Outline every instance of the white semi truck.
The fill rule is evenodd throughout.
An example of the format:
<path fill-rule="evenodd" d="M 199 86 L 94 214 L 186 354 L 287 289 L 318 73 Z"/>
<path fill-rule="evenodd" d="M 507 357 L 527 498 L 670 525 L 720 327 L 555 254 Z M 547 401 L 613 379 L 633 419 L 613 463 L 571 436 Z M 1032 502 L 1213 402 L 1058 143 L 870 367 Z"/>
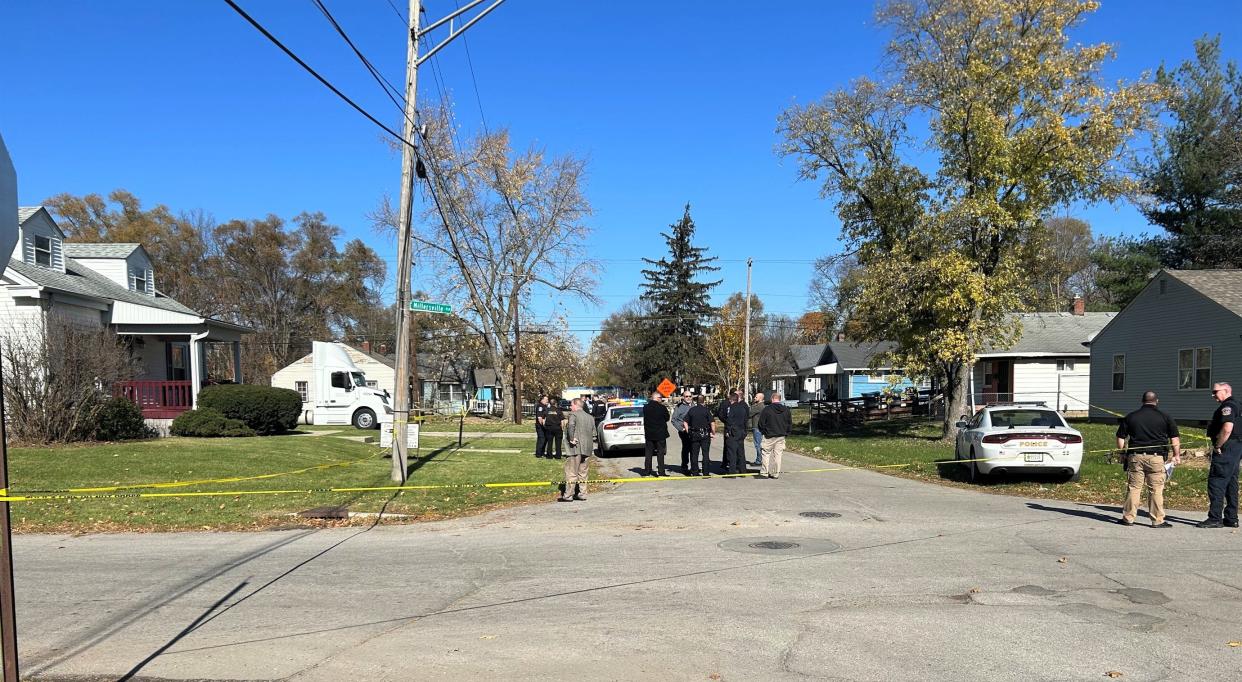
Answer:
<path fill-rule="evenodd" d="M 387 391 L 367 387 L 365 374 L 356 365 L 342 347 L 336 344 L 323 342 L 313 342 L 312 350 L 313 374 L 310 382 L 311 390 L 309 408 L 304 411 L 303 422 L 310 425 L 339 425 L 350 424 L 360 429 L 380 428 L 381 424 L 393 421 L 392 405 Z"/>

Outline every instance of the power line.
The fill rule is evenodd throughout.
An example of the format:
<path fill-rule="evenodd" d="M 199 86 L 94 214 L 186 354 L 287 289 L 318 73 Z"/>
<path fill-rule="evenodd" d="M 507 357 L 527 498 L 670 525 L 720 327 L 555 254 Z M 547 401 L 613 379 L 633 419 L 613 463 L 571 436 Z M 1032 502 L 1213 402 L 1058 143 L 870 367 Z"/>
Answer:
<path fill-rule="evenodd" d="M 370 74 L 394 105 L 404 113 L 404 95 L 392 84 L 387 80 L 360 50 L 330 12 L 322 0 L 312 0 L 313 4 L 317 7 L 366 68 Z"/>
<path fill-rule="evenodd" d="M 232 0 L 222 0 L 264 36 L 332 92 L 377 126 L 402 143 L 415 148 L 415 145 L 387 126 L 351 99 L 303 60 Z"/>
<path fill-rule="evenodd" d="M 468 37 L 463 34 L 462 38 L 468 64 L 481 122 L 485 133 L 490 133 L 486 118 L 484 112 L 478 85 L 468 41 Z M 458 0 L 454 0 L 456 6 L 460 9 L 460 4 Z"/>

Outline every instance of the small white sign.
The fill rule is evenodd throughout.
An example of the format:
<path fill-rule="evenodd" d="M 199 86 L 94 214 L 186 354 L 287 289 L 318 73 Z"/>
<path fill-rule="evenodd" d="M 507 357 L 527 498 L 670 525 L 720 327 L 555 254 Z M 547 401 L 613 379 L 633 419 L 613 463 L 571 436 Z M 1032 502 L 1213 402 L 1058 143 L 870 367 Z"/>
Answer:
<path fill-rule="evenodd" d="M 380 448 L 391 448 L 393 444 L 393 422 L 381 423 L 380 444 Z M 409 423 L 407 426 L 407 450 L 411 449 L 416 450 L 419 446 L 419 434 L 420 424 L 416 423 Z"/>

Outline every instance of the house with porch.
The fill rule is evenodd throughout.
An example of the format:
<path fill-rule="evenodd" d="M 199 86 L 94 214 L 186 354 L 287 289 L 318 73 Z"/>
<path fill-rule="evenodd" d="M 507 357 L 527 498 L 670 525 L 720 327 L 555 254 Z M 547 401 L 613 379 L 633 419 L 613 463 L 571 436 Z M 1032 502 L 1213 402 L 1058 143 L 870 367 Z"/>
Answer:
<path fill-rule="evenodd" d="M 871 366 L 874 360 L 893 349 L 896 345 L 890 341 L 867 342 L 854 342 L 839 340 L 826 344 L 791 347 L 791 354 L 800 384 L 800 400 L 843 400 L 877 394 L 888 391 L 901 391 L 911 387 L 925 389 L 929 387 L 926 383 L 913 381 L 904 375 L 904 371 L 882 362 L 876 367 Z"/>
<path fill-rule="evenodd" d="M 168 420 L 195 406 L 200 388 L 211 383 L 241 383 L 240 340 L 249 328 L 202 315 L 159 292 L 155 264 L 140 243 L 66 243 L 63 231 L 44 207 L 19 207 L 17 242 L 0 282 L 0 335 L 42 333 L 49 318 L 108 329 L 118 335 L 129 348 L 137 367 L 134 377 L 109 387 L 113 394 L 136 402 L 148 420 Z M 208 348 L 227 348 L 226 362 L 214 364 L 227 370 L 208 371 Z"/>

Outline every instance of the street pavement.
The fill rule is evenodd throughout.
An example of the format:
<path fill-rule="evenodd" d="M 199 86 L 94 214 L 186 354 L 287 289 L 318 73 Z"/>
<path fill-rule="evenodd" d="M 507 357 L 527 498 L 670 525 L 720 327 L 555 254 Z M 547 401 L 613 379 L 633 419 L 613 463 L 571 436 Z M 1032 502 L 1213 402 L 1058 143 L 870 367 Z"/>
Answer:
<path fill-rule="evenodd" d="M 1235 531 L 1193 529 L 1202 514 L 1172 514 L 1173 530 L 1117 526 L 1115 507 L 1032 500 L 937 486 L 860 470 L 794 473 L 826 464 L 788 453 L 781 480 L 671 478 L 609 487 L 579 502 L 518 506 L 463 519 L 414 525 L 272 532 L 23 536 L 15 540 L 22 669 L 31 679 L 114 679 L 341 680 L 778 680 L 815 679 L 1098 680 L 1119 672 L 1125 681 L 1240 679 L 1242 669 L 1242 607 L 1242 537 Z M 601 474 L 641 468 L 641 457 L 604 459 Z M 801 512 L 829 512 L 840 516 L 810 519 Z"/>

